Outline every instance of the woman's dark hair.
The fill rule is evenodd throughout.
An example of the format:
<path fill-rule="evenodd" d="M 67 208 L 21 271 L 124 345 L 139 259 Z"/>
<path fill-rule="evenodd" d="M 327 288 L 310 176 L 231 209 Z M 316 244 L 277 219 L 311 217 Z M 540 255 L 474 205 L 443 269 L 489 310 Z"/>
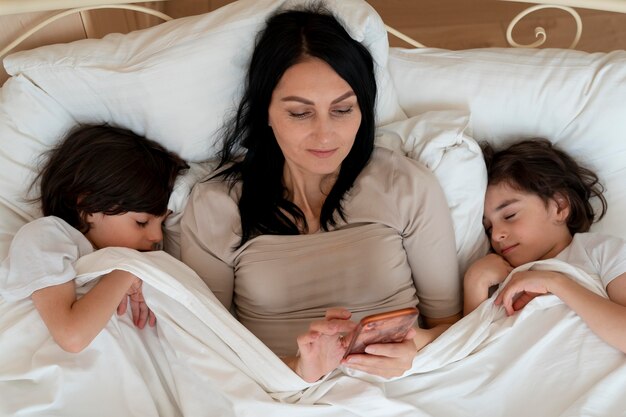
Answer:
<path fill-rule="evenodd" d="M 259 33 L 248 71 L 244 94 L 234 117 L 226 126 L 223 135 L 223 144 L 220 153 L 220 167 L 231 165 L 216 175 L 229 179 L 232 187 L 239 181 L 242 187 L 239 203 L 242 231 L 240 246 L 253 237 L 263 234 L 298 234 L 308 228 L 303 212 L 294 204 L 286 199 L 286 191 L 282 179 L 285 159 L 268 124 L 268 111 L 273 91 L 286 70 L 308 57 L 318 58 L 330 65 L 337 74 L 348 83 L 355 93 L 360 108 L 362 120 L 353 147 L 342 163 L 338 177 L 326 199 L 321 211 L 320 223 L 324 231 L 336 224 L 335 213 L 345 220 L 341 204 L 344 196 L 369 160 L 374 147 L 376 85 L 373 60 L 368 50 L 358 42 L 352 39 L 337 19 L 321 5 L 300 10 L 281 11 L 268 18 L 265 29 Z"/>
<path fill-rule="evenodd" d="M 488 144 L 481 144 L 486 164 L 488 176 L 488 185 L 495 185 L 505 183 L 515 189 L 537 195 L 546 203 L 559 193 L 569 200 L 570 212 L 567 222 L 568 227 L 571 234 L 588 231 L 593 222 L 602 218 L 607 211 L 607 202 L 603 195 L 604 189 L 597 176 L 593 171 L 582 166 L 566 153 L 556 148 L 546 139 L 537 138 L 522 141 L 500 151 L 496 151 Z M 601 205 L 601 210 L 597 220 L 590 200 L 594 197 L 598 198 Z"/>
<path fill-rule="evenodd" d="M 90 229 L 84 218 L 89 214 L 101 212 L 108 215 L 122 214 L 129 211 L 144 212 L 159 216 L 166 213 L 168 202 L 176 177 L 189 167 L 184 160 L 155 142 L 135 134 L 128 130 L 102 125 L 97 126 L 83 125 L 74 129 L 54 148 L 45 154 L 46 158 L 33 186 L 40 180 L 40 200 L 44 216 L 57 216 L 84 233 Z"/>

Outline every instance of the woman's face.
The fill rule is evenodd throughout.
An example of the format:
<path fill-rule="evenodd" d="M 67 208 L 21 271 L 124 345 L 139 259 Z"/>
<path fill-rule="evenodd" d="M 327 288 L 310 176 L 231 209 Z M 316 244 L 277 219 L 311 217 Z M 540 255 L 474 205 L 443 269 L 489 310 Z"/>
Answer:
<path fill-rule="evenodd" d="M 268 112 L 269 123 L 285 158 L 287 166 L 292 175 L 299 175 L 303 176 L 318 175 L 324 176 L 336 172 L 352 147 L 361 122 L 361 112 L 354 92 L 347 82 L 343 79 L 325 62 L 316 58 L 307 58 L 288 69 L 283 75 L 273 92 Z"/>

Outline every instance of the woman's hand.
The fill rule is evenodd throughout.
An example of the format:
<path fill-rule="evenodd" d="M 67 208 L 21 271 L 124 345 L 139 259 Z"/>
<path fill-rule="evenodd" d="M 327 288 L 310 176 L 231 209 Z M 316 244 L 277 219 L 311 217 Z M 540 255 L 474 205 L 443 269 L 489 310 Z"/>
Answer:
<path fill-rule="evenodd" d="M 156 318 L 153 312 L 148 307 L 143 296 L 142 289 L 142 281 L 138 278 L 135 277 L 132 284 L 123 298 L 117 308 L 117 314 L 122 315 L 126 313 L 128 301 L 130 304 L 133 322 L 138 328 L 143 329 L 147 322 L 150 327 L 154 327 L 156 323 Z"/>
<path fill-rule="evenodd" d="M 349 320 L 352 315 L 348 310 L 341 308 L 328 309 L 325 315 L 325 319 L 312 322 L 307 333 L 298 336 L 297 340 L 300 356 L 289 366 L 307 382 L 315 382 L 323 376 L 338 367 L 346 351 L 348 342 L 343 336 L 352 332 L 357 324 Z"/>
<path fill-rule="evenodd" d="M 416 337 L 416 329 L 411 329 L 402 342 L 394 343 L 370 344 L 365 349 L 366 354 L 351 354 L 347 358 L 341 362 L 347 367 L 383 377 L 389 378 L 401 375 L 412 366 L 412 362 L 418 351 L 414 338 Z"/>

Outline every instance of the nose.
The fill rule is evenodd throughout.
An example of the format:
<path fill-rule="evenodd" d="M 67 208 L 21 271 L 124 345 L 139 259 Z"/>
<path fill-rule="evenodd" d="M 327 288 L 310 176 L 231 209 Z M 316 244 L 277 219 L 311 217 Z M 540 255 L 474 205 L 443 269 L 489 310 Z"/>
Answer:
<path fill-rule="evenodd" d="M 501 227 L 492 226 L 491 237 L 492 240 L 497 242 L 500 241 L 504 240 L 508 235 L 508 234 L 505 228 Z"/>
<path fill-rule="evenodd" d="M 332 134 L 332 121 L 328 116 L 322 115 L 317 118 L 315 125 L 315 136 L 318 142 L 323 143 L 329 142 L 331 138 Z"/>
<path fill-rule="evenodd" d="M 155 224 L 151 225 L 147 232 L 147 238 L 150 242 L 157 243 L 163 240 L 163 235 L 161 225 L 159 222 L 155 222 Z"/>

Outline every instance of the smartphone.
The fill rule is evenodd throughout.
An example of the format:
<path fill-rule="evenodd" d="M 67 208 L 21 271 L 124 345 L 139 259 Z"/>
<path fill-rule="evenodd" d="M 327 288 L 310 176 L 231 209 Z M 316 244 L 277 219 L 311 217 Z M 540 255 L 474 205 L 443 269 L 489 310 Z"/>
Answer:
<path fill-rule="evenodd" d="M 365 347 L 370 344 L 381 343 L 394 343 L 401 342 L 417 320 L 418 314 L 418 309 L 414 307 L 401 309 L 367 316 L 360 321 L 357 327 L 352 333 L 351 340 L 345 353 L 344 358 L 351 354 L 365 352 Z"/>

